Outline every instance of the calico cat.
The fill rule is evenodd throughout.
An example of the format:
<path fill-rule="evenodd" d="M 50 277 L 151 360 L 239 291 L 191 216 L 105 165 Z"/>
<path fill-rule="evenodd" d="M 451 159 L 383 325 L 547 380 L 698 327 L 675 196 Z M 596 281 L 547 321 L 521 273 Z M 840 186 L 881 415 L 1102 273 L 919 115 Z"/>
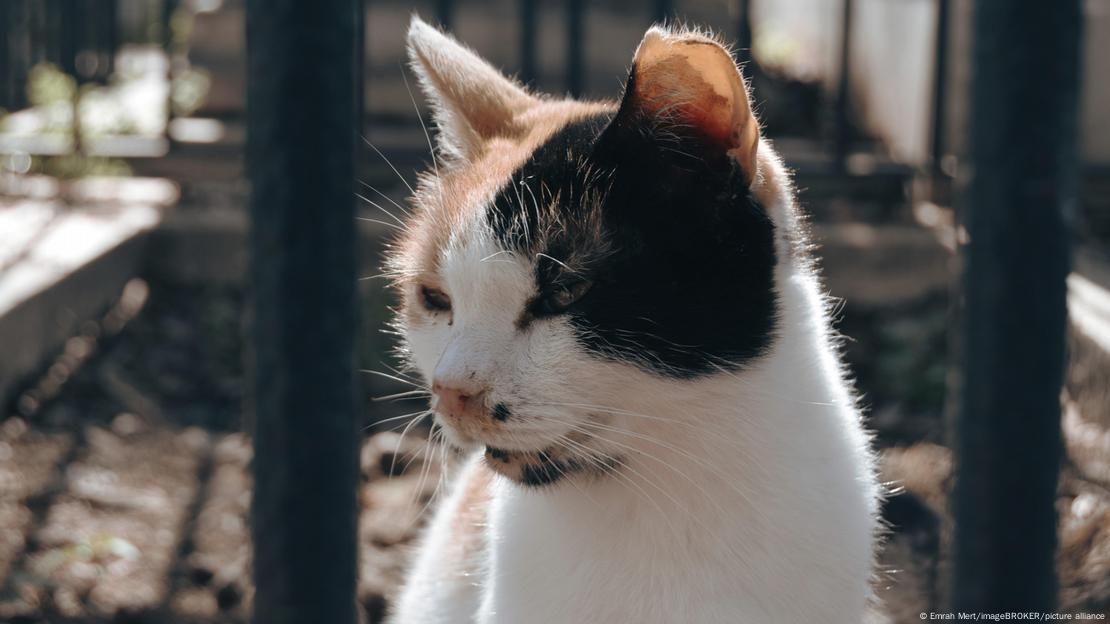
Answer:
<path fill-rule="evenodd" d="M 873 454 L 842 364 L 788 172 L 760 132 L 743 79 L 728 51 L 706 33 L 652 27 L 639 45 L 620 102 L 588 102 L 533 95 L 450 37 L 414 18 L 408 32 L 408 51 L 438 127 L 437 163 L 415 193 L 413 215 L 387 261 L 402 301 L 397 320 L 405 356 L 431 389 L 435 422 L 455 446 L 472 450 L 427 529 L 391 620 L 397 623 L 747 623 L 862 622 L 868 614 L 879 496 Z"/>

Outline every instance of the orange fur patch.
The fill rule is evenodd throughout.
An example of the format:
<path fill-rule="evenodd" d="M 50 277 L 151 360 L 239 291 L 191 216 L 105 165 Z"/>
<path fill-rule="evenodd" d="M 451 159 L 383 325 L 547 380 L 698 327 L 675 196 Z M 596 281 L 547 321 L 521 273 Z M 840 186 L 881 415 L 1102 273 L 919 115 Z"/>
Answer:
<path fill-rule="evenodd" d="M 753 115 L 744 81 L 728 51 L 714 40 L 698 33 L 673 33 L 653 28 L 645 37 L 635 55 L 634 64 L 635 77 L 632 104 L 648 116 L 692 125 L 723 147 L 739 164 L 749 185 L 754 180 L 756 173 L 756 151 L 759 140 L 759 126 Z"/>

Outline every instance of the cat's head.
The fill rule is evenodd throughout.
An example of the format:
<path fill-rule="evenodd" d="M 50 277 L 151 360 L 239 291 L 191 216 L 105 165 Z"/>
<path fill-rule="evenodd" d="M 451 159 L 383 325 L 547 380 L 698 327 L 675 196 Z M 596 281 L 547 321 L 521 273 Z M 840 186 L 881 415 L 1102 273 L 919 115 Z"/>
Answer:
<path fill-rule="evenodd" d="M 604 433 L 648 425 L 652 403 L 714 376 L 734 374 L 766 353 L 774 341 L 778 305 L 775 286 L 776 226 L 759 196 L 767 159 L 743 79 L 728 51 L 705 34 L 651 28 L 637 49 L 620 102 L 584 102 L 533 95 L 450 37 L 414 18 L 407 37 L 412 66 L 436 114 L 438 162 L 424 176 L 413 201 L 413 215 L 388 260 L 402 300 L 398 316 L 406 357 L 432 390 L 437 423 L 459 445 L 484 445 L 492 468 L 524 484 L 546 484 L 572 472 L 602 472 L 621 462 L 620 437 Z"/>

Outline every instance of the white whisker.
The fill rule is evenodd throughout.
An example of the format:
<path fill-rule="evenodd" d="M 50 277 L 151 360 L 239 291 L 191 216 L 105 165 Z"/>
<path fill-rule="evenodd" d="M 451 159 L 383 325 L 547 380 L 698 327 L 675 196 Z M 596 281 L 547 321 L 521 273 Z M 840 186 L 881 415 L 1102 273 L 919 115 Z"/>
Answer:
<path fill-rule="evenodd" d="M 412 397 L 424 397 L 431 396 L 431 392 L 424 390 L 412 390 L 393 394 L 374 397 L 371 400 L 375 402 Z"/>
<path fill-rule="evenodd" d="M 394 215 L 378 203 L 368 198 L 361 194 L 356 192 L 354 196 L 378 209 L 391 218 L 400 226 L 400 229 L 406 229 L 407 225 L 401 219 Z"/>
<path fill-rule="evenodd" d="M 359 180 L 359 183 L 374 192 L 400 210 L 407 216 L 411 216 L 411 213 L 405 207 L 383 192 L 374 186 L 364 181 Z"/>
<path fill-rule="evenodd" d="M 394 375 L 389 374 L 384 372 L 370 369 L 359 369 L 359 373 L 376 375 L 378 376 L 405 384 L 421 390 L 427 390 L 423 385 L 417 382 Z"/>
<path fill-rule="evenodd" d="M 409 191 L 415 195 L 416 193 L 412 186 L 407 181 L 387 157 L 363 135 L 360 135 L 363 141 L 389 166 Z"/>
<path fill-rule="evenodd" d="M 403 66 L 401 72 L 402 79 L 411 101 L 412 105 L 424 134 L 432 160 L 433 166 L 437 180 L 441 180 L 440 176 L 438 162 L 436 156 L 436 152 L 434 148 L 428 131 L 412 91 L 409 84 Z"/>

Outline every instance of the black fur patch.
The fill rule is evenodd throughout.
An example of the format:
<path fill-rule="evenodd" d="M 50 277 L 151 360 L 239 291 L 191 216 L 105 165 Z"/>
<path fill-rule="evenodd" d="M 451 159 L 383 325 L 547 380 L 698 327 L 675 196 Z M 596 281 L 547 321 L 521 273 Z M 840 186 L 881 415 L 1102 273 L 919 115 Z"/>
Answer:
<path fill-rule="evenodd" d="M 521 318 L 528 320 L 549 294 L 571 282 L 589 280 L 594 283 L 582 298 L 558 314 L 566 314 L 579 332 L 580 343 L 600 357 L 629 361 L 665 376 L 692 377 L 738 366 L 765 352 L 773 339 L 777 309 L 773 278 L 775 262 L 774 225 L 749 192 L 732 159 L 688 128 L 671 128 L 619 114 L 614 118 L 604 115 L 571 124 L 546 141 L 514 175 L 490 208 L 487 219 L 504 245 L 533 259 L 538 293 Z M 541 481 L 548 471 L 533 476 Z"/>
<path fill-rule="evenodd" d="M 535 487 L 549 485 L 562 479 L 572 469 L 562 462 L 554 460 L 545 453 L 540 452 L 537 463 L 526 463 L 521 466 L 521 482 L 526 485 Z"/>
<path fill-rule="evenodd" d="M 503 403 L 498 403 L 493 406 L 491 413 L 494 419 L 504 422 L 504 421 L 508 420 L 511 415 L 511 410 Z"/>
<path fill-rule="evenodd" d="M 489 456 L 493 459 L 506 463 L 510 462 L 508 452 L 497 448 L 491 447 L 487 447 L 486 451 Z"/>

